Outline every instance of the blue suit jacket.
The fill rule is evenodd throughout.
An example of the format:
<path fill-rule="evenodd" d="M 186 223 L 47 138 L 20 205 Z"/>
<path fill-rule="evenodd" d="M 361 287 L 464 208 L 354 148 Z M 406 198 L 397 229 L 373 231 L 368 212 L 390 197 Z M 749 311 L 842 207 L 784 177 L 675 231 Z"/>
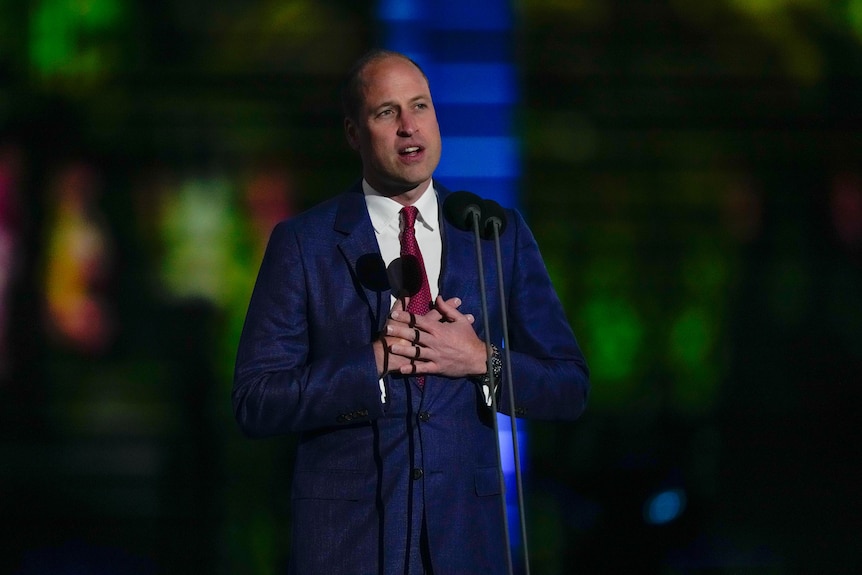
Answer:
<path fill-rule="evenodd" d="M 424 514 L 435 572 L 446 574 L 505 573 L 506 567 L 493 419 L 474 381 L 428 375 L 422 392 L 410 378 L 386 376 L 386 402 L 382 402 L 372 343 L 384 324 L 390 305 L 390 290 L 378 267 L 379 249 L 359 183 L 350 190 L 274 228 L 257 280 L 238 349 L 233 394 L 234 413 L 243 432 L 254 437 L 298 432 L 299 438 L 292 490 L 293 536 L 290 558 L 292 571 L 304 575 L 409 573 L 419 560 L 419 538 Z M 507 304 L 512 374 L 518 415 L 546 419 L 574 419 L 583 412 L 589 388 L 587 366 L 554 291 L 533 236 L 518 213 L 508 209 L 508 226 L 501 239 L 505 294 L 499 294 L 493 241 L 482 241 L 491 339 L 501 347 L 500 305 Z M 476 331 L 484 338 L 478 271 L 473 233 L 461 231 L 444 221 L 440 223 L 444 249 L 439 291 L 444 298 L 461 297 L 460 311 L 474 314 Z M 503 392 L 499 409 L 510 412 L 507 394 Z M 436 183 L 441 205 L 449 192 Z"/>

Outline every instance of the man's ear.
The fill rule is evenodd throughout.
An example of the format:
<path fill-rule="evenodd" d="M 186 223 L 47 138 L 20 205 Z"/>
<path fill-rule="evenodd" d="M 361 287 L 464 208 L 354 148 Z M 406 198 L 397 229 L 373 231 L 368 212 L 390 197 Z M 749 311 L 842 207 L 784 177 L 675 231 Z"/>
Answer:
<path fill-rule="evenodd" d="M 344 118 L 344 124 L 345 136 L 351 148 L 357 151 L 359 150 L 359 139 L 356 124 L 349 118 Z"/>

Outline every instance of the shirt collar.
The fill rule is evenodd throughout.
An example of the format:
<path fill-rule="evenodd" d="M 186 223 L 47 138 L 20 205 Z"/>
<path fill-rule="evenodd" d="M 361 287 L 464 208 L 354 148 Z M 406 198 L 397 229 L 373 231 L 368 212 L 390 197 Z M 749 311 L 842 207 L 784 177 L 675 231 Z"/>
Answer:
<path fill-rule="evenodd" d="M 362 186 L 368 210 L 373 227 L 378 234 L 391 225 L 396 230 L 400 229 L 400 212 L 403 206 L 393 199 L 383 196 L 371 187 L 369 183 L 363 179 Z M 433 181 L 426 190 L 414 204 L 418 211 L 417 221 L 431 231 L 435 231 L 438 225 L 439 217 L 438 212 L 439 208 Z"/>

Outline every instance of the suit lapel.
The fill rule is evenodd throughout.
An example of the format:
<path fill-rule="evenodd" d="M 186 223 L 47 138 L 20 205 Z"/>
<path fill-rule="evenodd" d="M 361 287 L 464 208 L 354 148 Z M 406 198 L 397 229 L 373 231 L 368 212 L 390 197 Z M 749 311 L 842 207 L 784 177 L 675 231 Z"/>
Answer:
<path fill-rule="evenodd" d="M 375 234 L 367 210 L 360 183 L 356 185 L 343 195 L 337 209 L 334 230 L 343 235 L 343 239 L 337 244 L 357 284 L 357 289 L 366 303 L 375 332 L 382 328 L 383 321 L 388 312 L 391 292 Z"/>
<path fill-rule="evenodd" d="M 360 183 L 341 196 L 336 211 L 334 231 L 344 237 L 337 244 L 357 285 L 357 291 L 367 305 L 374 335 L 382 328 L 388 314 L 391 298 L 391 291 L 374 230 L 368 213 Z M 440 293 L 447 298 L 458 296 L 465 302 L 465 309 L 470 309 L 477 319 L 476 329 L 481 338 L 484 331 L 481 324 L 480 288 L 474 236 L 473 232 L 458 230 L 443 217 L 442 203 L 451 192 L 435 183 L 438 195 L 441 234 L 443 245 L 443 255 L 441 264 Z"/>
<path fill-rule="evenodd" d="M 441 227 L 443 243 L 443 259 L 441 273 L 441 294 L 448 298 L 457 296 L 465 300 L 472 294 L 479 294 L 479 282 L 476 258 L 476 250 L 474 232 L 460 230 L 451 224 L 442 216 L 443 212 L 442 205 L 450 192 L 441 186 L 437 186 L 441 208 Z"/>

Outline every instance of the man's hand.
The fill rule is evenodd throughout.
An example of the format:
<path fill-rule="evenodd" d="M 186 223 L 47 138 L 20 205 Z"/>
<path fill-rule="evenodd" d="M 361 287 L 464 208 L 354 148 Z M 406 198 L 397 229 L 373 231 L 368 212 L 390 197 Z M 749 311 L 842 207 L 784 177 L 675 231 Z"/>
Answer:
<path fill-rule="evenodd" d="M 474 317 L 470 314 L 462 314 L 458 309 L 462 301 L 458 298 L 444 299 L 438 295 L 433 309 L 423 316 L 416 316 L 405 311 L 399 303 L 394 306 L 384 330 L 387 340 L 394 338 L 390 346 L 390 370 L 399 371 L 403 374 L 436 374 L 452 377 L 460 377 L 485 373 L 487 369 L 487 358 L 486 347 L 473 328 Z"/>
<path fill-rule="evenodd" d="M 401 344 L 408 345 L 411 343 L 393 335 L 389 335 L 390 331 L 389 326 L 395 322 L 391 318 L 392 314 L 403 310 L 406 303 L 401 299 L 396 299 L 395 303 L 390 311 L 390 316 L 384 327 L 380 338 L 373 342 L 373 347 L 377 366 L 378 374 L 381 377 L 387 373 L 394 372 L 400 373 L 401 369 L 404 365 L 410 366 L 409 360 L 401 356 L 393 354 L 391 350 L 393 345 Z"/>

